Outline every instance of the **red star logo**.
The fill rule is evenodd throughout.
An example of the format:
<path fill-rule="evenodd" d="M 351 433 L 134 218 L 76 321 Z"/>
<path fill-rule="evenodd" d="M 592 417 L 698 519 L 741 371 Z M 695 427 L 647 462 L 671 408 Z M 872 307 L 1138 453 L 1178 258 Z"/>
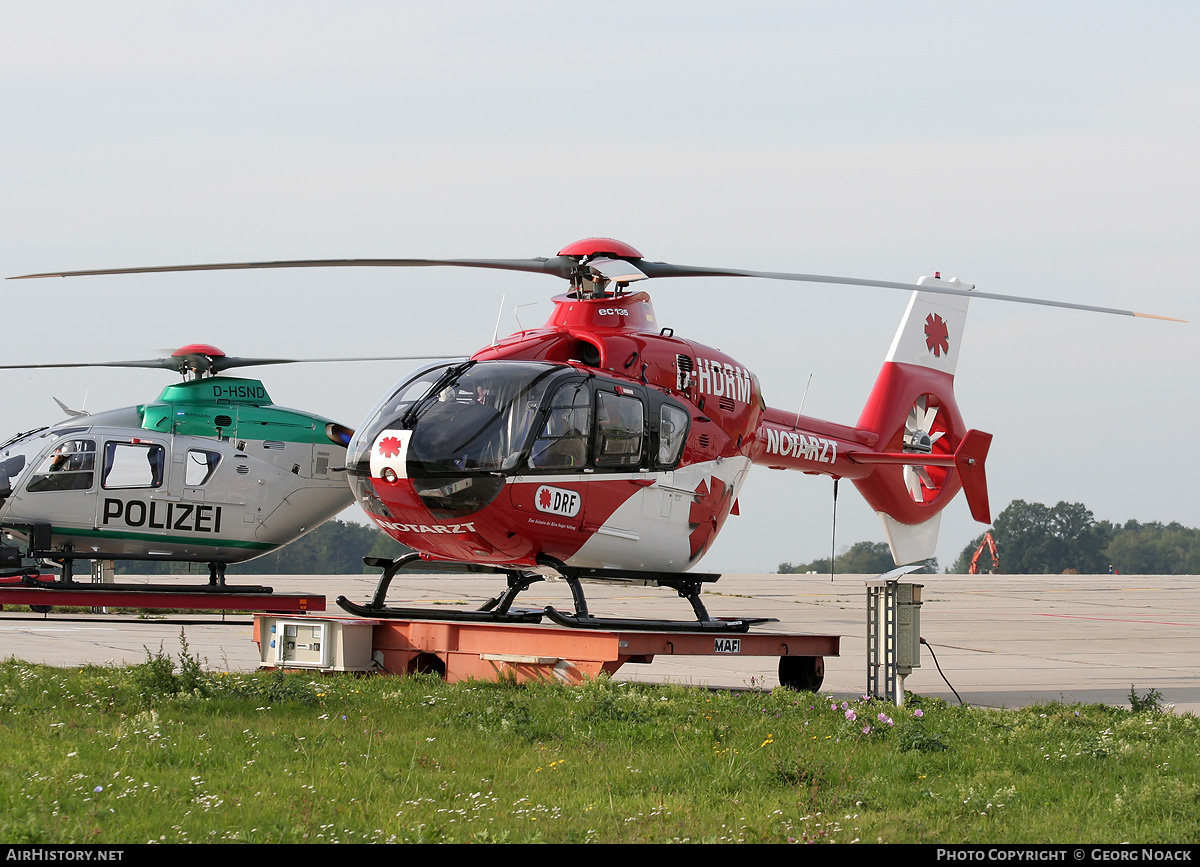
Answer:
<path fill-rule="evenodd" d="M 541 489 L 539 496 L 539 503 L 542 508 L 549 508 L 551 504 L 552 498 L 550 491 L 547 489 Z"/>
<path fill-rule="evenodd" d="M 698 499 L 692 504 L 689 514 L 689 526 L 693 528 L 690 534 L 690 556 L 693 561 L 703 554 L 722 526 L 729 513 L 731 505 L 731 491 L 722 480 L 713 476 L 711 491 L 703 479 L 695 492 Z"/>
<path fill-rule="evenodd" d="M 944 320 L 937 313 L 931 313 L 926 320 L 925 331 L 927 348 L 937 357 L 948 353 L 949 349 L 948 335 L 949 337 L 948 327 Z"/>
<path fill-rule="evenodd" d="M 389 436 L 381 440 L 378 444 L 379 453 L 386 458 L 394 457 L 399 454 L 401 447 L 401 442 L 398 438 Z"/>

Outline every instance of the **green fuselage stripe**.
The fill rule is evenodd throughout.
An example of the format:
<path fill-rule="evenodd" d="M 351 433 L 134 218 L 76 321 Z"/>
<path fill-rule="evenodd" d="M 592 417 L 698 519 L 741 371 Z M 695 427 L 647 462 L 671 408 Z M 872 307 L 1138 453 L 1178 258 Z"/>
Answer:
<path fill-rule="evenodd" d="M 206 547 L 222 547 L 255 550 L 269 550 L 279 547 L 281 543 L 269 543 L 224 539 L 210 539 L 198 537 L 171 536 L 158 534 L 140 533 L 112 530 L 81 529 L 52 526 L 51 531 L 56 535 L 102 538 L 115 538 L 139 541 L 178 544 L 200 545 Z"/>

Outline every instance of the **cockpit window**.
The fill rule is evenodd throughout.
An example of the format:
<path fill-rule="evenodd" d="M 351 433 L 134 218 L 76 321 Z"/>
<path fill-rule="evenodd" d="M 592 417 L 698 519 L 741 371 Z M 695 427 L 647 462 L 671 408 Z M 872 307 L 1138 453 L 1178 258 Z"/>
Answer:
<path fill-rule="evenodd" d="M 644 421 L 643 404 L 639 398 L 603 392 L 597 392 L 597 413 L 596 436 L 594 459 L 597 467 L 637 467 L 641 462 Z"/>
<path fill-rule="evenodd" d="M 591 425 L 591 401 L 590 392 L 585 382 L 563 384 L 554 394 L 549 405 L 547 418 L 535 441 L 529 457 L 529 466 L 534 469 L 556 469 L 579 468 L 586 465 L 588 456 Z"/>
<path fill-rule="evenodd" d="M 94 480 L 95 450 L 95 442 L 89 439 L 69 439 L 58 442 L 29 481 L 26 489 L 30 492 L 60 491 L 67 490 L 85 490 L 91 488 Z"/>
<path fill-rule="evenodd" d="M 660 416 L 658 462 L 665 467 L 673 467 L 679 460 L 686 437 L 689 415 L 686 411 L 676 406 L 665 403 L 661 406 Z"/>
<path fill-rule="evenodd" d="M 550 364 L 505 362 L 501 363 L 482 362 L 439 381 L 402 417 L 413 429 L 408 451 L 410 472 L 435 473 L 474 471 L 502 472 L 515 468 L 520 460 L 542 401 L 549 376 L 562 368 Z"/>
<path fill-rule="evenodd" d="M 185 475 L 185 485 L 189 487 L 195 487 L 203 485 L 211 478 L 221 460 L 221 455 L 217 452 L 204 449 L 191 449 L 187 452 Z"/>

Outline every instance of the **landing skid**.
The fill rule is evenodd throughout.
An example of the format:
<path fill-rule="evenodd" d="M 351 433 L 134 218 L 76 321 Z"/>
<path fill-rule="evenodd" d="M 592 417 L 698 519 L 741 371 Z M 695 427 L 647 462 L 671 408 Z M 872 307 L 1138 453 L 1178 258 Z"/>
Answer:
<path fill-rule="evenodd" d="M 423 562 L 418 554 L 413 553 L 394 559 L 364 558 L 364 564 L 384 570 L 372 600 L 363 606 L 338 596 L 337 606 L 360 617 L 412 620 L 537 624 L 545 617 L 557 624 L 568 628 L 693 632 L 723 632 L 744 633 L 753 625 L 772 621 L 776 618 L 711 618 L 699 597 L 704 584 L 714 582 L 721 576 L 709 573 L 687 574 L 576 568 L 548 560 L 541 568 L 553 574 L 475 564 L 461 564 L 465 571 L 507 575 L 508 587 L 475 611 L 459 611 L 443 609 L 388 607 L 385 598 L 393 578 L 406 568 Z M 583 581 L 670 587 L 691 604 L 696 620 L 678 620 L 603 618 L 590 614 L 582 585 Z M 511 608 L 517 596 L 532 585 L 555 576 L 566 581 L 571 590 L 576 612 L 568 615 L 548 605 L 543 610 Z"/>
<path fill-rule="evenodd" d="M 100 584 L 55 578 L 42 575 L 24 575 L 5 583 L 17 584 L 28 587 L 57 590 L 93 591 L 98 590 L 131 594 L 146 593 L 146 594 L 180 592 L 192 594 L 235 595 L 267 595 L 273 593 L 273 587 L 258 585 L 220 585 L 140 584 L 106 583 Z"/>
<path fill-rule="evenodd" d="M 52 573 L 45 573 L 34 567 L 0 571 L 0 582 L 47 589 L 76 590 L 98 590 L 132 593 L 163 593 L 178 592 L 195 593 L 264 595 L 273 593 L 272 587 L 260 585 L 231 585 L 226 583 L 226 563 L 209 563 L 209 579 L 207 585 L 155 584 L 146 583 L 134 584 L 110 583 L 97 584 L 93 581 L 77 581 L 74 577 L 74 559 L 51 559 L 51 563 L 61 568 L 61 575 L 55 578 Z"/>
<path fill-rule="evenodd" d="M 91 608 L 245 611 L 266 611 L 302 614 L 325 611 L 326 606 L 325 596 L 301 594 L 275 594 L 270 587 L 238 586 L 192 586 L 173 584 L 129 584 L 78 582 L 26 573 L 0 574 L 0 610 L 9 605 L 27 605 L 36 613 L 47 614 L 56 606 Z"/>
<path fill-rule="evenodd" d="M 470 564 L 462 564 L 465 571 L 506 574 L 509 579 L 507 589 L 475 611 L 452 611 L 422 608 L 410 608 L 390 607 L 386 605 L 386 596 L 392 580 L 396 574 L 408 567 L 425 563 L 415 552 L 395 559 L 364 557 L 365 565 L 383 570 L 372 600 L 364 605 L 352 602 L 342 595 L 337 598 L 336 605 L 360 617 L 388 619 L 423 620 L 450 620 L 467 622 L 522 623 L 539 623 L 543 612 L 535 610 L 511 610 L 511 605 L 517 594 L 543 577 L 539 575 Z"/>

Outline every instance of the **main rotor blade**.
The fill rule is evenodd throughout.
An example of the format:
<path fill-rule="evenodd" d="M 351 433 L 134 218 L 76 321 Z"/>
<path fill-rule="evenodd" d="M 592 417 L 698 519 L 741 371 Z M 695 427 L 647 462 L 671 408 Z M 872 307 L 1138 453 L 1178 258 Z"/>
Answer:
<path fill-rule="evenodd" d="M 15 276 L 6 279 L 30 279 L 39 278 L 198 271 L 269 269 L 321 267 L 461 267 L 543 273 L 569 280 L 578 263 L 570 257 L 548 258 L 516 259 L 340 259 L 288 260 L 260 262 L 226 263 L 85 270 L 41 273 Z"/>
<path fill-rule="evenodd" d="M 978 291 L 973 289 L 961 289 L 945 286 L 810 274 L 680 266 L 657 262 L 639 262 L 640 269 L 650 277 L 692 277 L 723 276 L 860 286 L 887 288 L 960 296 L 1048 306 L 1119 315 L 1185 322 L 1175 318 L 1114 308 Z"/>
<path fill-rule="evenodd" d="M 407 356 L 303 359 L 250 358 L 228 357 L 211 357 L 209 369 L 214 372 L 241 367 L 280 364 L 358 362 L 408 360 L 436 360 L 460 358 L 466 357 L 462 354 L 441 356 L 429 355 Z M 59 368 L 115 367 L 179 370 L 190 368 L 187 362 L 188 356 L 177 356 L 167 358 L 140 360 L 100 362 L 0 365 L 0 370 Z"/>
<path fill-rule="evenodd" d="M 941 285 L 908 283 L 826 275 L 678 265 L 636 259 L 632 262 L 610 258 L 596 260 L 596 272 L 607 279 L 607 273 L 616 273 L 626 266 L 633 270 L 626 279 L 637 280 L 637 272 L 651 278 L 684 277 L 735 277 L 885 288 L 996 300 L 1127 316 L 1184 322 L 1177 318 L 1108 307 L 978 291 Z M 329 259 L 147 267 L 53 272 L 15 276 L 10 279 L 198 271 L 326 267 L 462 267 L 542 273 L 570 280 L 582 268 L 590 269 L 592 265 L 582 265 L 575 257 L 557 256 L 550 258 L 516 259 Z"/>
<path fill-rule="evenodd" d="M 244 357 L 221 357 L 212 359 L 212 371 L 217 372 L 232 368 L 266 365 L 309 363 L 330 363 L 411 360 L 440 360 L 466 358 L 465 354 L 457 355 L 430 355 L 375 357 L 354 357 L 307 359 L 254 358 Z"/>
<path fill-rule="evenodd" d="M 162 358 L 135 361 L 90 362 L 80 363 L 55 363 L 8 365 L 0 365 L 0 370 L 59 368 L 112 367 L 134 368 L 177 369 L 181 360 L 177 358 Z"/>

